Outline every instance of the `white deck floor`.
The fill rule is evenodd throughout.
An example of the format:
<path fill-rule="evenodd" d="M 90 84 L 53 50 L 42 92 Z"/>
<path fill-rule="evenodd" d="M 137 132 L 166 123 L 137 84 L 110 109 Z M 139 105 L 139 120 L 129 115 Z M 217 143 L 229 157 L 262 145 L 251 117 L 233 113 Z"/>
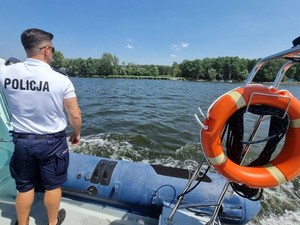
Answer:
<path fill-rule="evenodd" d="M 61 204 L 61 208 L 65 209 L 67 213 L 63 225 L 158 225 L 158 220 L 152 218 L 144 217 L 130 213 L 126 211 L 105 206 L 100 205 L 96 205 L 72 200 L 64 198 Z M 0 198 L 0 225 L 14 225 L 16 220 L 16 216 L 14 204 L 14 200 Z M 46 211 L 43 205 L 42 196 L 37 196 L 31 212 L 30 217 L 30 225 L 47 225 L 47 220 Z"/>

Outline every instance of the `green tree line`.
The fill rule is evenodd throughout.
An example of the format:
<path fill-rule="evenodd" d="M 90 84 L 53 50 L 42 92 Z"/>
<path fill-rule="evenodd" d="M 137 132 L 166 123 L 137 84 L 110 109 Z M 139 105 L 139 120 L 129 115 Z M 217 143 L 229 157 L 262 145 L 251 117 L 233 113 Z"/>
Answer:
<path fill-rule="evenodd" d="M 122 63 L 120 64 L 117 56 L 110 53 L 103 53 L 102 57 L 97 59 L 91 58 L 84 59 L 80 58 L 73 58 L 71 59 L 65 58 L 61 52 L 55 51 L 53 59 L 52 66 L 64 70 L 69 76 L 88 77 L 144 77 L 175 78 L 180 78 L 190 80 L 221 81 L 226 81 L 230 80 L 235 81 L 244 81 L 251 70 L 260 59 L 248 59 L 236 57 L 229 57 L 207 58 L 191 60 L 185 60 L 180 63 L 173 62 L 172 66 L 162 65 L 142 65 L 131 63 L 126 64 Z M 285 61 L 286 60 L 282 59 L 270 62 L 263 66 L 254 79 L 255 82 L 269 82 L 274 81 L 278 71 Z M 297 65 L 290 68 L 285 75 L 284 80 L 285 81 L 289 80 L 300 81 L 300 65 Z"/>

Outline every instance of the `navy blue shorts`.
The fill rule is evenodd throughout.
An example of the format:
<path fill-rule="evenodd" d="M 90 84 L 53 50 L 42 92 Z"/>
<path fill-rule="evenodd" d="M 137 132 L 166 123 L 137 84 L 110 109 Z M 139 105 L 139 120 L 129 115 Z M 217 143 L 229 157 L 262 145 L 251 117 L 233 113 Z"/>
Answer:
<path fill-rule="evenodd" d="M 10 162 L 10 171 L 12 176 L 15 180 L 17 189 L 20 192 L 25 192 L 35 188 L 43 188 L 47 190 L 52 190 L 61 186 L 67 180 L 67 171 L 69 163 L 69 152 L 65 132 L 61 132 L 56 134 L 43 135 L 23 134 L 13 133 L 13 141 L 15 145 L 15 149 Z"/>

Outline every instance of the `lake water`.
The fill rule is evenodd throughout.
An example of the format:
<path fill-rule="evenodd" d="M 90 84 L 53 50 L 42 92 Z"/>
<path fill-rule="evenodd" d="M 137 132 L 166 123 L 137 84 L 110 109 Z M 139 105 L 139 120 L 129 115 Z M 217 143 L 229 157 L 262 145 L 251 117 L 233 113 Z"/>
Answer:
<path fill-rule="evenodd" d="M 244 84 L 238 83 L 220 83 L 155 80 L 109 79 L 75 78 L 71 78 L 75 86 L 83 117 L 82 138 L 80 145 L 72 150 L 88 154 L 119 159 L 157 163 L 171 166 L 184 167 L 184 160 L 193 160 L 197 162 L 203 156 L 201 147 L 199 143 L 200 138 L 199 133 L 201 129 L 193 114 L 199 114 L 198 107 L 205 113 L 213 101 L 221 95 L 230 90 Z M 290 224 L 300 224 L 300 188 L 300 178 L 276 188 L 266 189 L 261 200 L 263 209 L 258 217 L 249 224 L 258 224 L 262 225 L 271 224 L 275 225 Z M 288 89 L 300 100 L 300 85 L 282 85 L 279 89 Z M 248 124 L 252 123 L 250 117 Z"/>

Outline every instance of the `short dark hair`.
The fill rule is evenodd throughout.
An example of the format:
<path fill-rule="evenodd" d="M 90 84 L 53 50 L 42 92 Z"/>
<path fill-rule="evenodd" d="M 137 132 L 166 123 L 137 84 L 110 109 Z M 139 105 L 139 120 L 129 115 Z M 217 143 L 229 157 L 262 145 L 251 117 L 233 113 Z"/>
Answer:
<path fill-rule="evenodd" d="M 21 41 L 23 46 L 25 50 L 28 50 L 37 47 L 40 43 L 45 42 L 49 42 L 53 40 L 54 35 L 41 29 L 32 28 L 24 31 L 21 35 Z"/>

